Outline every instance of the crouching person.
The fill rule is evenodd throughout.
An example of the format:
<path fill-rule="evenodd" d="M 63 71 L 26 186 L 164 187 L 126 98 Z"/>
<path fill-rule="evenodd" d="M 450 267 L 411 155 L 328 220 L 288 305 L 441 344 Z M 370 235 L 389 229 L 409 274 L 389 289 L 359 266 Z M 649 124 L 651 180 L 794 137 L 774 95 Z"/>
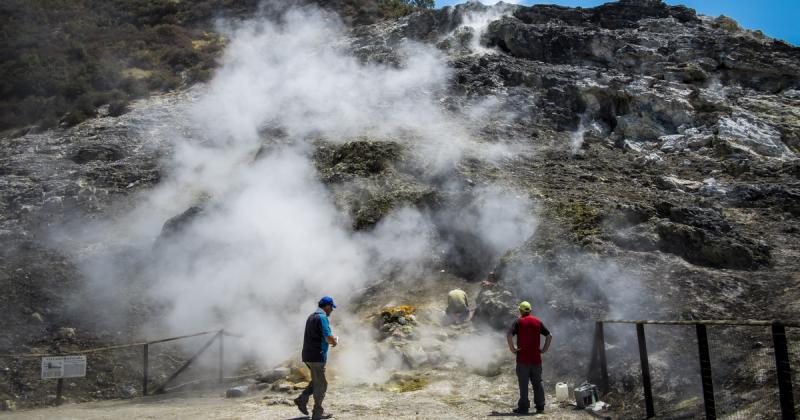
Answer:
<path fill-rule="evenodd" d="M 470 314 L 467 293 L 460 289 L 455 289 L 448 292 L 446 313 L 449 323 L 458 324 L 466 322 L 469 318 Z"/>
<path fill-rule="evenodd" d="M 535 407 L 537 413 L 543 413 L 545 406 L 545 395 L 542 380 L 542 354 L 547 352 L 552 340 L 552 335 L 540 320 L 531 314 L 531 304 L 523 301 L 519 306 L 520 317 L 514 321 L 507 335 L 507 343 L 510 351 L 515 354 L 517 359 L 516 372 L 518 378 L 520 395 L 517 408 L 512 411 L 518 414 L 525 414 L 529 412 L 530 404 L 528 393 L 528 383 L 533 386 Z M 544 347 L 540 349 L 540 335 L 546 337 Z M 515 346 L 513 338 L 515 335 L 517 338 Z"/>
<path fill-rule="evenodd" d="M 327 383 L 325 371 L 329 346 L 335 347 L 338 343 L 338 339 L 332 335 L 329 323 L 328 317 L 336 306 L 331 297 L 325 296 L 319 302 L 317 310 L 308 317 L 305 328 L 302 356 L 302 360 L 307 366 L 311 373 L 311 382 L 294 402 L 303 414 L 308 415 L 307 405 L 310 398 L 313 394 L 314 402 L 312 413 L 312 420 L 333 418 L 330 413 L 325 413 L 322 405 L 327 389 Z"/>

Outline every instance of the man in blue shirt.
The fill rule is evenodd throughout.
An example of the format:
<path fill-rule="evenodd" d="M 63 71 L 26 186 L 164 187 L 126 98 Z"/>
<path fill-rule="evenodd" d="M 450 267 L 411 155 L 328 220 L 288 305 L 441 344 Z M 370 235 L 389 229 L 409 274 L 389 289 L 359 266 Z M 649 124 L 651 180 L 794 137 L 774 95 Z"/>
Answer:
<path fill-rule="evenodd" d="M 309 399 L 313 394 L 314 400 L 314 405 L 312 413 L 312 420 L 332 418 L 331 414 L 324 413 L 322 405 L 327 388 L 327 381 L 325 375 L 325 368 L 329 346 L 337 346 L 338 338 L 333 336 L 329 324 L 328 317 L 336 306 L 331 296 L 325 296 L 319 301 L 317 310 L 308 317 L 305 328 L 302 356 L 302 360 L 308 367 L 311 373 L 311 382 L 298 398 L 293 401 L 304 415 L 308 415 L 307 405 Z"/>

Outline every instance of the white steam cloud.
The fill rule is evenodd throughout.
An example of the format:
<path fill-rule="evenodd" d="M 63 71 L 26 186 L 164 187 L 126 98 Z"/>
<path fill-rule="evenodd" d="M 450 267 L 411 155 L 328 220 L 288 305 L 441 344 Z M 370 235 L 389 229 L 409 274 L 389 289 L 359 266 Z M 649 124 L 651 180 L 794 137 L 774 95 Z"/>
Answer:
<path fill-rule="evenodd" d="M 339 332 L 346 344 L 336 351 L 341 375 L 360 382 L 375 372 L 371 361 L 381 357 L 373 347 L 371 334 L 361 330 L 347 303 L 362 289 L 391 275 L 411 280 L 423 277 L 436 250 L 446 246 L 437 231 L 437 220 L 447 217 L 431 215 L 414 208 L 401 208 L 384 218 L 372 231 L 354 233 L 348 216 L 336 207 L 333 193 L 320 182 L 311 155 L 314 139 L 338 142 L 360 136 L 397 141 L 405 145 L 428 177 L 451 172 L 463 155 L 497 151 L 497 145 L 488 148 L 473 139 L 464 118 L 449 114 L 439 103 L 451 75 L 445 60 L 435 49 L 409 43 L 401 48 L 402 65 L 395 67 L 361 62 L 349 53 L 346 31 L 335 17 L 314 9 L 286 11 L 279 23 L 261 18 L 229 29 L 230 42 L 216 77 L 189 105 L 185 125 L 155 132 L 171 139 L 174 145 L 169 174 L 158 187 L 146 193 L 136 208 L 112 221 L 97 224 L 82 236 L 86 241 L 99 241 L 109 248 L 121 244 L 136 256 L 115 259 L 111 251 L 83 264 L 93 293 L 111 297 L 137 281 L 148 296 L 159 303 L 163 317 L 153 328 L 162 333 L 184 333 L 222 327 L 245 336 L 231 343 L 241 355 L 257 357 L 263 364 L 276 364 L 298 356 L 304 321 L 322 295 L 333 295 L 341 305 L 333 320 L 348 319 Z M 529 201 L 493 186 L 474 190 L 473 215 L 462 220 L 463 229 L 482 239 L 495 257 L 524 242 L 536 227 Z M 171 236 L 158 238 L 164 221 L 197 204 L 202 209 Z M 474 106 L 467 118 L 474 121 L 481 116 Z"/>

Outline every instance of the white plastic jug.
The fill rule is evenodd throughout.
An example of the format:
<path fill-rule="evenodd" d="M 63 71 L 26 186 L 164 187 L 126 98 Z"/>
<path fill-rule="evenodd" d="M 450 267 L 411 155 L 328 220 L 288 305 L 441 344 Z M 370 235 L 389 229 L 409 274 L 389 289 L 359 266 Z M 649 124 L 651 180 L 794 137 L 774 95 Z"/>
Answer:
<path fill-rule="evenodd" d="M 568 401 L 570 397 L 569 394 L 569 388 L 567 384 L 562 382 L 558 382 L 555 387 L 556 396 L 556 400 L 560 402 L 564 402 Z"/>

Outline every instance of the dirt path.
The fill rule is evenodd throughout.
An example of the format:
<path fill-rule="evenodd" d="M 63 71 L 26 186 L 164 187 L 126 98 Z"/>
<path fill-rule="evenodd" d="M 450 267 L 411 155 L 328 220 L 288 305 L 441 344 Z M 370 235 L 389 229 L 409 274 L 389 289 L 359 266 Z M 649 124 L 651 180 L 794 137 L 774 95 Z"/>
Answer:
<path fill-rule="evenodd" d="M 222 397 L 220 392 L 209 392 L 202 395 L 175 395 L 148 397 L 132 400 L 120 400 L 66 405 L 59 407 L 7 413 L 0 416 L 3 420 L 24 419 L 78 419 L 82 420 L 105 419 L 145 419 L 149 418 L 194 419 L 305 419 L 290 402 L 293 395 L 272 392 L 264 393 L 255 393 L 245 398 L 229 399 Z M 343 389 L 332 389 L 329 393 L 326 406 L 339 419 L 369 418 L 377 419 L 464 419 L 494 417 L 506 417 L 502 415 L 492 415 L 493 411 L 509 413 L 511 406 L 504 400 L 513 401 L 513 395 L 492 396 L 484 394 L 459 395 L 457 389 L 445 389 L 449 384 L 433 384 L 430 389 L 404 393 L 387 392 L 368 387 L 351 387 Z M 589 419 L 596 418 L 587 413 L 549 403 L 547 407 L 547 414 L 535 417 L 541 419 Z M 550 402 L 553 396 L 548 396 Z"/>

